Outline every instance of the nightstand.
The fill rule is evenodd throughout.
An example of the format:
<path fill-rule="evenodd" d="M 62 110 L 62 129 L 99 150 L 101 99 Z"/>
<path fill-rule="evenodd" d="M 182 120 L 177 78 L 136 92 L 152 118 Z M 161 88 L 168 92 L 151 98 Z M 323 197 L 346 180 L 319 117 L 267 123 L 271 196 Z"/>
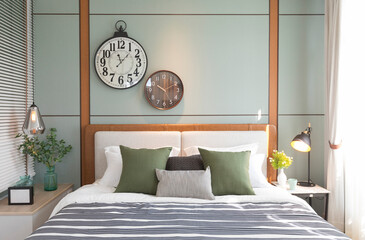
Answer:
<path fill-rule="evenodd" d="M 65 196 L 72 191 L 73 184 L 58 184 L 58 190 L 48 192 L 43 190 L 43 185 L 39 184 L 34 184 L 34 205 L 8 205 L 8 197 L 0 201 L 0 239 L 5 240 L 22 240 L 29 236 L 32 232 L 42 225 L 46 221 L 47 221 L 52 211 L 58 202 Z"/>
<path fill-rule="evenodd" d="M 287 191 L 293 195 L 303 198 L 308 198 L 309 205 L 312 206 L 312 201 L 313 197 L 323 197 L 325 201 L 325 214 L 324 219 L 327 220 L 328 214 L 328 200 L 330 191 L 318 185 L 316 185 L 313 187 L 307 187 L 299 186 L 297 185 L 295 190 L 289 190 L 289 186 L 286 187 Z M 278 186 L 278 182 L 272 182 L 273 186 Z"/>

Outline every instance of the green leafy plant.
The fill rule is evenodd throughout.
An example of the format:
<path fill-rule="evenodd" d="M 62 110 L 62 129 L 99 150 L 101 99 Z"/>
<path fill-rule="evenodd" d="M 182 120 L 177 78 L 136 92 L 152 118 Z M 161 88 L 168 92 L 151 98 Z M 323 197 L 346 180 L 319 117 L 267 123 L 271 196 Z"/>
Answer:
<path fill-rule="evenodd" d="M 32 137 L 25 134 L 17 134 L 16 138 L 23 137 L 23 142 L 19 145 L 18 149 L 24 154 L 31 156 L 35 161 L 45 164 L 49 168 L 54 166 L 57 162 L 61 162 L 64 156 L 71 151 L 72 147 L 71 145 L 66 145 L 66 142 L 62 139 L 57 141 L 56 128 L 51 128 L 49 132 L 44 140 L 40 140 L 37 136 Z"/>
<path fill-rule="evenodd" d="M 269 158 L 271 164 L 274 169 L 284 168 L 288 168 L 292 163 L 293 162 L 293 158 L 288 156 L 284 153 L 284 151 L 279 152 L 276 150 L 274 150 L 272 154 L 272 157 Z"/>

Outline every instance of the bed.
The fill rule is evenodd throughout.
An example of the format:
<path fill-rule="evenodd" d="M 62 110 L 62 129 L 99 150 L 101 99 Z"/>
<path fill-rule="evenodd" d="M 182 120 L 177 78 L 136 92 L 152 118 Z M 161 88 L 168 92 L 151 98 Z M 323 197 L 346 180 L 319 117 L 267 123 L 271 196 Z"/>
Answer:
<path fill-rule="evenodd" d="M 268 152 L 276 148 L 276 130 L 274 126 L 268 125 L 203 125 L 190 124 L 186 125 L 91 125 L 86 129 L 85 144 L 86 149 L 82 165 L 83 176 L 82 180 L 85 185 L 61 200 L 54 210 L 49 220 L 26 239 L 32 240 L 41 239 L 226 239 L 348 239 L 348 237 L 321 218 L 313 210 L 304 200 L 291 195 L 286 191 L 270 185 L 267 181 L 275 180 L 276 174 L 266 160 Z M 265 179 L 265 183 L 258 181 L 252 184 L 255 195 L 228 195 L 216 196 L 214 200 L 174 197 L 158 197 L 150 194 L 134 193 L 114 193 L 115 186 L 106 185 L 102 181 L 108 168 L 105 152 L 105 147 L 116 145 L 125 145 L 132 148 L 155 148 L 169 146 L 179 149 L 178 155 L 187 155 L 188 150 L 197 147 L 218 148 L 227 149 L 235 146 L 257 144 L 256 154 L 265 156 L 261 162 L 251 164 Z M 255 180 L 250 176 L 251 182 Z"/>

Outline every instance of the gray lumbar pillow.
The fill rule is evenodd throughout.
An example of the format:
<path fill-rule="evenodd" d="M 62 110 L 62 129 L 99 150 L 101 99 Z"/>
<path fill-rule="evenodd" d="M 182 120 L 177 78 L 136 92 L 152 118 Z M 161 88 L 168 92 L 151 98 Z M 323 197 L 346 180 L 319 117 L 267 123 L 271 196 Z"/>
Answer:
<path fill-rule="evenodd" d="M 215 199 L 213 193 L 212 193 L 210 168 L 208 166 L 206 170 L 182 171 L 168 171 L 164 170 L 156 169 L 156 174 L 159 182 L 157 188 L 156 196 L 161 197 L 185 197 L 207 199 L 211 200 Z"/>

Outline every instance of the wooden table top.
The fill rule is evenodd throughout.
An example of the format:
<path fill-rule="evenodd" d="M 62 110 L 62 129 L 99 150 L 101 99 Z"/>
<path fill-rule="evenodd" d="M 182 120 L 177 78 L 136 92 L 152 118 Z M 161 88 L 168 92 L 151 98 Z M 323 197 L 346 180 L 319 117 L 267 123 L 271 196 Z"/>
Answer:
<path fill-rule="evenodd" d="M 8 198 L 5 198 L 0 201 L 0 215 L 32 215 L 44 206 L 53 200 L 66 191 L 73 188 L 73 184 L 69 183 L 65 184 L 58 184 L 57 190 L 53 191 L 44 191 L 43 184 L 34 184 L 34 205 L 8 205 Z"/>
<path fill-rule="evenodd" d="M 318 194 L 327 194 L 331 192 L 325 188 L 318 185 L 312 186 L 314 187 L 309 187 L 301 186 L 297 185 L 295 190 L 291 190 L 289 189 L 289 185 L 288 183 L 286 189 L 289 193 L 297 195 Z M 276 182 L 272 182 L 273 185 L 278 186 L 278 183 Z"/>

